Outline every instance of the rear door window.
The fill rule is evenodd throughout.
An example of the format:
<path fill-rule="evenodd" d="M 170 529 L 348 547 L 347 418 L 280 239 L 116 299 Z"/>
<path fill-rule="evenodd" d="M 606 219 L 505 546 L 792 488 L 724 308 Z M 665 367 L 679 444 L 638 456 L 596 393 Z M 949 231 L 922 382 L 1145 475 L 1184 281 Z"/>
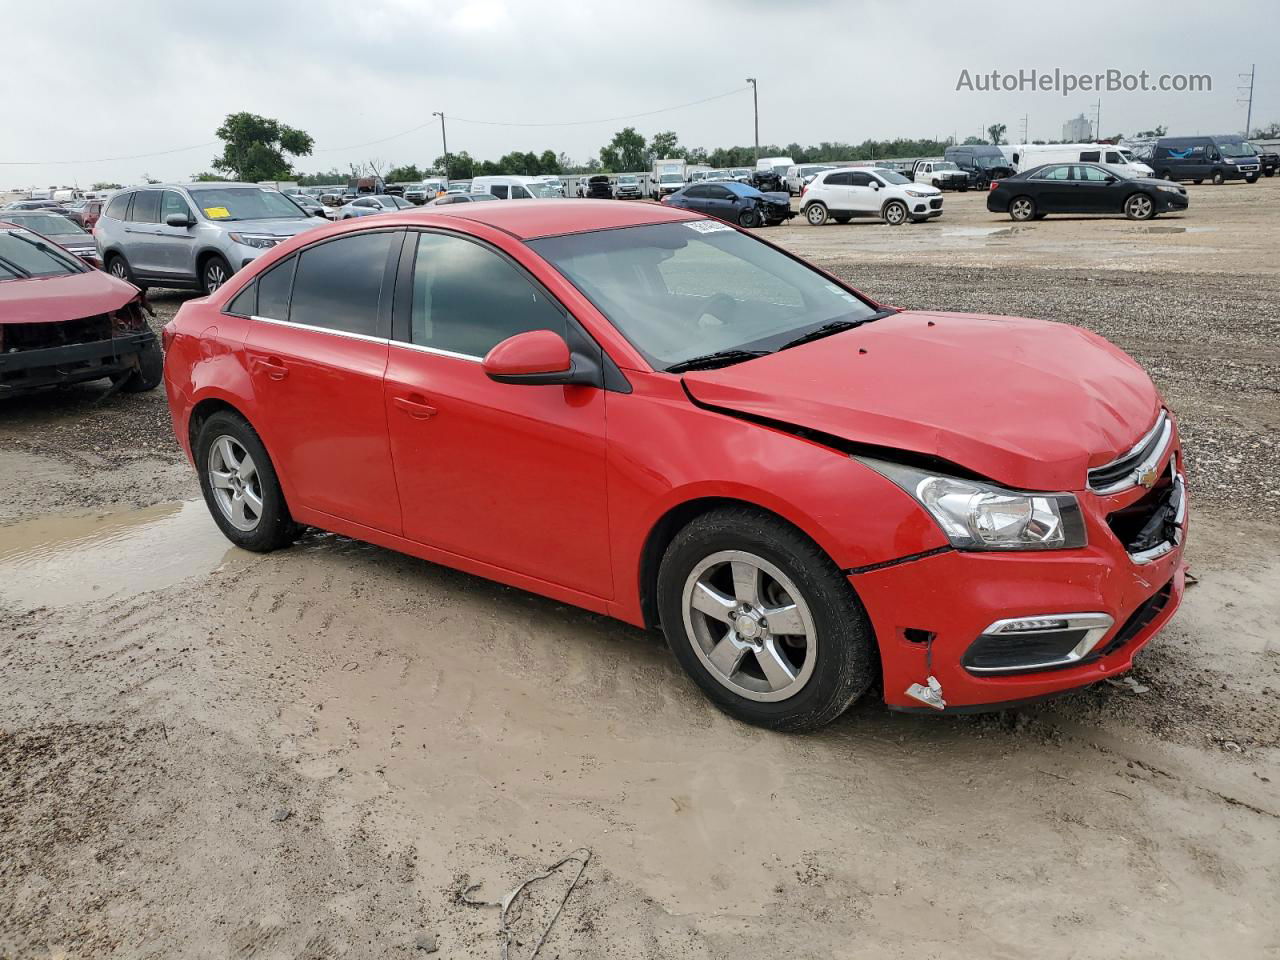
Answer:
<path fill-rule="evenodd" d="M 1098 162 L 1100 159 L 1100 151 L 1081 151 L 1079 159 L 1083 162 Z"/>
<path fill-rule="evenodd" d="M 106 208 L 105 216 L 111 219 L 120 220 L 126 220 L 129 203 L 132 197 L 132 193 L 127 193 L 112 198 Z"/>
<path fill-rule="evenodd" d="M 508 189 L 506 185 L 500 184 L 495 184 L 490 186 L 490 192 L 495 196 L 504 199 L 508 198 Z"/>
<path fill-rule="evenodd" d="M 851 185 L 851 174 L 845 171 L 828 174 L 825 179 L 824 184 L 832 186 Z"/>
<path fill-rule="evenodd" d="M 347 236 L 308 248 L 299 254 L 293 286 L 289 318 L 291 322 L 365 336 L 379 336 L 378 323 L 383 284 L 393 240 L 399 240 L 400 234 L 394 231 L 379 231 Z"/>
<path fill-rule="evenodd" d="M 136 192 L 131 210 L 130 221 L 142 223 L 159 223 L 160 219 L 161 191 L 145 190 Z"/>

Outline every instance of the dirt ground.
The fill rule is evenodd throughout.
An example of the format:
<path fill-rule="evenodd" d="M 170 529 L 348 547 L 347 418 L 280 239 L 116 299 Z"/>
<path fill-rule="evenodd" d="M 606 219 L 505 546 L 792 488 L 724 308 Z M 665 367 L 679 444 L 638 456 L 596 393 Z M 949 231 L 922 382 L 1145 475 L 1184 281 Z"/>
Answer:
<path fill-rule="evenodd" d="M 313 533 L 291 550 L 260 557 L 229 548 L 207 516 L 193 476 L 171 437 L 163 393 L 105 398 L 96 385 L 0 404 L 0 952 L 0 957 L 500 957 L 499 908 L 468 903 L 494 900 L 581 847 L 591 856 L 572 891 L 580 860 L 563 865 L 512 909 L 513 957 L 526 957 L 568 891 L 540 957 L 642 958 L 1280 957 L 1280 524 L 1280 179 L 1249 185 L 1191 187 L 1191 211 L 1148 224 L 1058 217 L 1019 228 L 985 211 L 981 194 L 948 195 L 946 216 L 928 225 L 785 226 L 766 233 L 891 304 L 1047 317 L 1084 324 L 1113 339 L 1147 365 L 1183 423 L 1193 500 L 1189 558 L 1198 580 L 1177 617 L 1140 657 L 1131 683 L 1106 684 L 1041 706 L 980 717 L 902 717 L 868 698 L 826 731 L 802 737 L 767 734 L 723 718 L 681 674 L 658 637 L 572 608 L 339 537 Z M 161 323 L 188 296 L 155 291 Z"/>

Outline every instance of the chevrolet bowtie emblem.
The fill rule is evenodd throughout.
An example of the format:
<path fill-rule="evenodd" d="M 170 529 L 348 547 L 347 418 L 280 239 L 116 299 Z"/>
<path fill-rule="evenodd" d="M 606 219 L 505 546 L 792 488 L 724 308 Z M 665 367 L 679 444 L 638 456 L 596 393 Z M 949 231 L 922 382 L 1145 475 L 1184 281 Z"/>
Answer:
<path fill-rule="evenodd" d="M 1137 483 L 1148 490 L 1152 489 L 1156 482 L 1158 473 L 1155 467 L 1149 467 L 1138 472 L 1136 476 Z"/>

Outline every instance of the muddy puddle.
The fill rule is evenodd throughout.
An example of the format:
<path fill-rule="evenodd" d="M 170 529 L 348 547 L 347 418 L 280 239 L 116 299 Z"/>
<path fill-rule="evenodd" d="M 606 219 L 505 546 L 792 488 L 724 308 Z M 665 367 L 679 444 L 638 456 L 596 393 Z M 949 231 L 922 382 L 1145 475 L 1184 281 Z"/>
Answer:
<path fill-rule="evenodd" d="M 75 516 L 52 515 L 0 527 L 0 600 L 16 607 L 66 607 L 100 599 L 130 596 L 169 587 L 186 579 L 211 572 L 243 552 L 231 546 L 213 522 L 202 500 L 160 504 L 143 509 Z"/>

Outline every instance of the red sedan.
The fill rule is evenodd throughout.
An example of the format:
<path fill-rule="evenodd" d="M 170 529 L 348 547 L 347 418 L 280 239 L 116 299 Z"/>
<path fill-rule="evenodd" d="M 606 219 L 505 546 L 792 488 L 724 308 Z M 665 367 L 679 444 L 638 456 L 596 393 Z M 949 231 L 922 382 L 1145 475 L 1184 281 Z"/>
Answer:
<path fill-rule="evenodd" d="M 303 233 L 260 257 L 210 297 L 186 303 L 169 327 L 165 378 L 176 434 L 194 463 L 213 517 L 232 542 L 260 552 L 287 545 L 305 524 L 348 535 L 663 631 L 677 659 L 715 704 L 744 721 L 795 731 L 828 723 L 878 681 L 891 708 L 959 710 L 1005 706 L 1083 686 L 1129 669 L 1135 653 L 1170 619 L 1183 594 L 1185 501 L 1177 426 L 1145 372 L 1119 349 L 1081 328 L 1025 319 L 898 310 L 879 304 L 806 262 L 724 223 L 667 207 L 575 200 L 471 204 L 387 214 Z"/>

